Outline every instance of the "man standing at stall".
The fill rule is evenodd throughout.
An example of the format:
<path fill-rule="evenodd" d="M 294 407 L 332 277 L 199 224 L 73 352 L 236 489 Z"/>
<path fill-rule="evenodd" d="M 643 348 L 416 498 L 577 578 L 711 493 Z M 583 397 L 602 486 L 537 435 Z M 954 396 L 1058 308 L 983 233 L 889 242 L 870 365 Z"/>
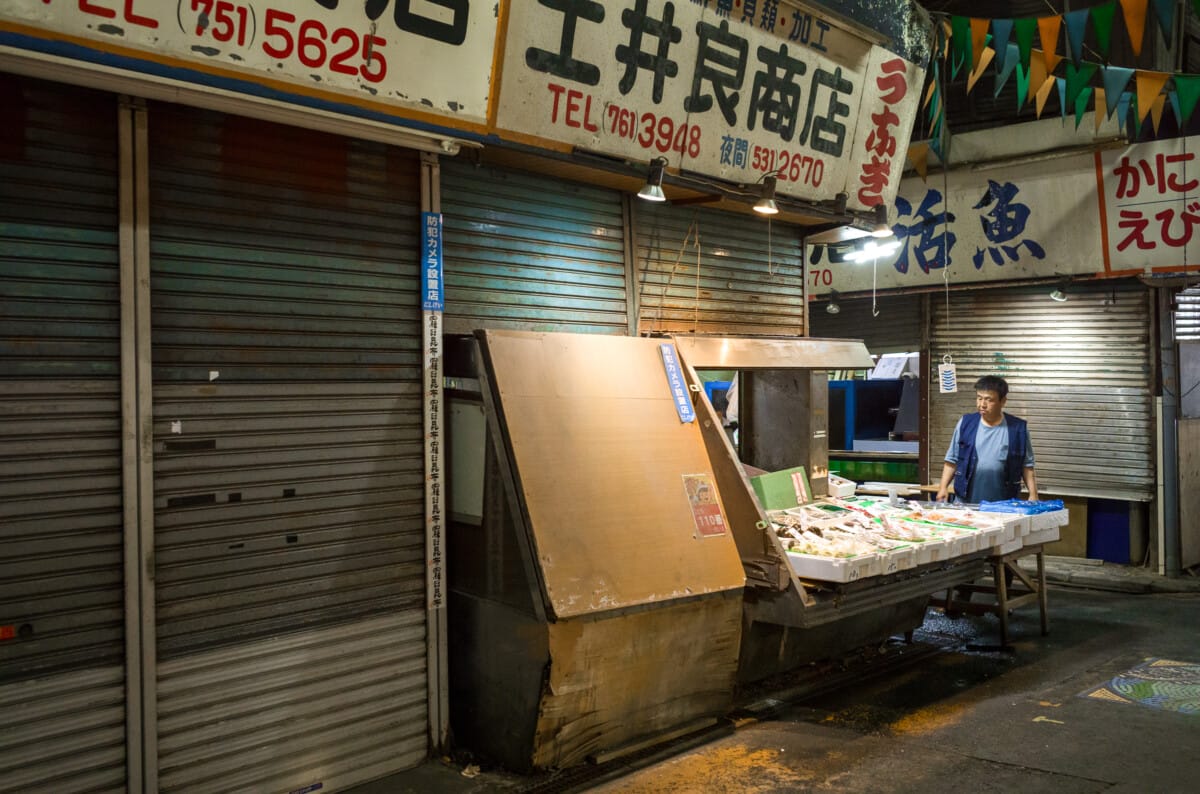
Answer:
<path fill-rule="evenodd" d="M 1022 481 L 1028 490 L 1030 501 L 1038 498 L 1033 449 L 1025 420 L 1004 413 L 1009 384 L 1002 378 L 988 375 L 975 382 L 977 412 L 963 415 L 959 420 L 947 451 L 937 497 L 938 501 L 947 501 L 951 481 L 958 500 L 975 504 L 984 501 L 1000 501 L 1018 497 Z"/>

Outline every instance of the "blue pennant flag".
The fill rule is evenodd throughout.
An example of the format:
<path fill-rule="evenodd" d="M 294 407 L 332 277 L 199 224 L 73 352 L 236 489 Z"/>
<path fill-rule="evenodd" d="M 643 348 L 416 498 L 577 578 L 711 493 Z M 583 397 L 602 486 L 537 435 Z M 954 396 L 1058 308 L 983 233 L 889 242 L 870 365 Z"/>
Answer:
<path fill-rule="evenodd" d="M 1066 28 L 1068 51 L 1074 65 L 1078 66 L 1083 53 L 1083 44 L 1089 17 L 1089 10 L 1085 8 L 1067 13 L 1062 16 Z"/>
<path fill-rule="evenodd" d="M 1103 77 L 1103 85 L 1105 92 L 1107 118 L 1111 117 L 1119 102 L 1125 92 L 1126 88 L 1134 74 L 1135 70 L 1131 68 L 1109 66 L 1101 66 Z"/>

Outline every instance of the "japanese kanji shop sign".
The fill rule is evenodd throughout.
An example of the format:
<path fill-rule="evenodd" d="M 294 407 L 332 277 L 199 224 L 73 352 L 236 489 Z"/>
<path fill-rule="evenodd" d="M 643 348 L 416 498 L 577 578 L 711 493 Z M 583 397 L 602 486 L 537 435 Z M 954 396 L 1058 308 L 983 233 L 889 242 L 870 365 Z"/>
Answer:
<path fill-rule="evenodd" d="M 308 97 L 328 98 L 359 104 L 406 108 L 408 117 L 473 122 L 481 128 L 486 119 L 497 24 L 495 4 L 461 0 L 0 0 L 0 42 L 26 46 L 53 33 L 50 52 L 146 72 L 177 64 L 198 71 L 182 78 L 242 93 L 250 87 L 221 80 L 243 76 L 264 87 Z"/>
<path fill-rule="evenodd" d="M 1104 271 L 1096 193 L 1097 177 L 1094 155 L 1081 154 L 1026 164 L 993 169 L 960 169 L 923 181 L 918 178 L 904 179 L 888 217 L 900 246 L 895 253 L 857 263 L 840 260 L 836 252 L 820 245 L 809 250 L 809 276 L 812 295 L 825 295 L 831 290 L 851 292 L 939 285 L 947 278 L 951 284 L 1093 274 Z"/>
<path fill-rule="evenodd" d="M 1176 138 L 1134 145 L 1122 150 L 1112 150 L 1096 155 L 1097 169 L 1103 186 L 1101 210 L 1105 268 L 1115 274 L 1123 271 L 1142 272 L 1145 268 L 1167 271 L 1200 264 L 1200 213 L 1200 163 L 1195 152 L 1200 148 L 1200 138 Z"/>
<path fill-rule="evenodd" d="M 766 172 L 777 172 L 777 191 L 812 200 L 828 200 L 845 191 L 851 207 L 864 208 L 892 200 L 898 185 L 923 79 L 921 68 L 840 28 L 816 14 L 786 3 L 733 0 L 654 2 L 646 0 L 527 0 L 510 4 L 497 125 L 501 135 L 514 133 L 640 162 L 664 156 L 673 167 L 738 183 L 753 184 Z"/>

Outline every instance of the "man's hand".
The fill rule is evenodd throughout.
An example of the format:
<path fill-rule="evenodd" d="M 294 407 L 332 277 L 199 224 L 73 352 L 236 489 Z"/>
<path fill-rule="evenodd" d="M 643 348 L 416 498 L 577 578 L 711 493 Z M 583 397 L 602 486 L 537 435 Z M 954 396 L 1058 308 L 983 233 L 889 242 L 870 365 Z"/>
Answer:
<path fill-rule="evenodd" d="M 950 486 L 953 481 L 957 468 L 956 464 L 945 462 L 939 485 L 939 489 L 936 496 L 936 500 L 940 502 L 946 502 L 949 497 L 949 490 Z"/>

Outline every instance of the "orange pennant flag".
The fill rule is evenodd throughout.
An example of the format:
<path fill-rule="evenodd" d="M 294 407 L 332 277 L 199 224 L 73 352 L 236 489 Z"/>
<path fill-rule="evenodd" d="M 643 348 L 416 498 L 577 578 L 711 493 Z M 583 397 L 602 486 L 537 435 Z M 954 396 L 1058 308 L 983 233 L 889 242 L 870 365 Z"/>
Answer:
<path fill-rule="evenodd" d="M 941 56 L 942 60 L 946 60 L 950 51 L 950 42 L 953 30 L 951 23 L 948 18 L 943 20 L 943 28 L 944 32 L 943 41 L 943 46 Z"/>
<path fill-rule="evenodd" d="M 988 47 L 984 49 L 977 66 L 968 77 L 966 92 L 968 95 L 994 58 L 995 52 L 992 48 Z"/>
<path fill-rule="evenodd" d="M 1167 97 L 1165 94 L 1160 94 L 1155 98 L 1150 111 L 1154 133 L 1157 134 L 1164 110 Z"/>
<path fill-rule="evenodd" d="M 1035 99 L 1035 91 L 1040 89 L 1046 81 L 1048 77 L 1048 75 L 1044 60 L 1031 57 L 1030 62 L 1030 74 L 1029 85 L 1031 89 L 1026 98 L 1026 103 Z"/>
<path fill-rule="evenodd" d="M 1135 74 L 1139 125 L 1143 122 L 1154 102 L 1161 92 L 1169 77 L 1167 73 L 1137 70 Z"/>
<path fill-rule="evenodd" d="M 1106 95 L 1104 87 L 1098 86 L 1094 88 L 1094 127 L 1096 132 L 1099 132 L 1107 113 Z"/>
<path fill-rule="evenodd" d="M 1056 86 L 1056 79 L 1050 75 L 1037 90 L 1036 95 L 1036 118 L 1040 119 L 1042 113 L 1045 105 L 1052 91 Z"/>
<path fill-rule="evenodd" d="M 972 67 L 972 72 L 977 67 L 981 59 L 984 49 L 988 31 L 990 24 L 990 18 L 970 18 L 969 22 L 971 31 L 972 51 L 973 62 Z"/>
<path fill-rule="evenodd" d="M 1120 0 L 1123 15 L 1133 51 L 1135 55 L 1140 55 L 1143 41 L 1147 11 L 1147 0 Z"/>
<path fill-rule="evenodd" d="M 1058 41 L 1062 20 L 1061 15 L 1038 18 L 1038 26 L 1046 72 L 1051 74 L 1062 57 L 1057 54 Z"/>
<path fill-rule="evenodd" d="M 922 108 L 924 108 L 928 105 L 934 94 L 937 88 L 937 84 L 935 81 L 931 81 L 926 92 L 925 97 L 922 103 Z"/>
<path fill-rule="evenodd" d="M 930 147 L 928 143 L 916 143 L 909 146 L 907 153 L 908 159 L 924 182 L 927 178 L 928 166 L 928 156 Z"/>

